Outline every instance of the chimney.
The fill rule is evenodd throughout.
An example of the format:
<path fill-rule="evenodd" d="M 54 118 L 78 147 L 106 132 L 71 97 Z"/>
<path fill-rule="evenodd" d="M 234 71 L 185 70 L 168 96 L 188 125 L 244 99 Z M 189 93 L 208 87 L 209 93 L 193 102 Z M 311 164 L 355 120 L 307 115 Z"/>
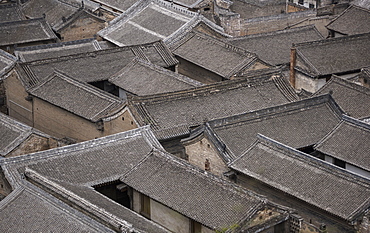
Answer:
<path fill-rule="evenodd" d="M 290 76 L 289 80 L 291 85 L 295 88 L 296 88 L 295 75 L 295 71 L 294 69 L 296 65 L 296 49 L 293 44 L 293 47 L 291 48 L 290 59 Z"/>

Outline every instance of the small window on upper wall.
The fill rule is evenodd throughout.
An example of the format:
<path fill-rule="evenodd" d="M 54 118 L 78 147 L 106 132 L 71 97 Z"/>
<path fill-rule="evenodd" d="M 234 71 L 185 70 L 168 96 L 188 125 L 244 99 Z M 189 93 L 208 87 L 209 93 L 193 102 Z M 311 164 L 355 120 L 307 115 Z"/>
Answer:
<path fill-rule="evenodd" d="M 314 4 L 311 4 L 310 2 L 309 7 L 310 8 L 312 8 L 310 9 L 315 8 Z"/>
<path fill-rule="evenodd" d="M 304 4 L 304 0 L 298 0 L 298 3 L 302 5 Z"/>

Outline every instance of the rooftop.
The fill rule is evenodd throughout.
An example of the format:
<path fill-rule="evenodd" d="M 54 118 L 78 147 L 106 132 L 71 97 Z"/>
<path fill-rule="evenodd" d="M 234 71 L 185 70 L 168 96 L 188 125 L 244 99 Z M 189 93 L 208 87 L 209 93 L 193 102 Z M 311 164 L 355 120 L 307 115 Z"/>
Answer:
<path fill-rule="evenodd" d="M 8 4 L 0 4 L 0 23 L 6 22 L 19 21 L 24 20 L 25 18 L 18 4 L 14 3 L 10 3 Z"/>
<path fill-rule="evenodd" d="M 22 44 L 39 41 L 56 40 L 57 37 L 49 25 L 44 18 L 39 18 L 35 19 L 26 20 L 0 23 L 0 31 L 3 33 L 0 33 L 0 46 L 13 45 L 18 44 Z"/>
<path fill-rule="evenodd" d="M 70 17 L 75 13 L 81 8 L 81 4 L 76 1 L 72 1 L 54 0 L 30 0 L 25 2 L 25 3 L 21 5 L 23 11 L 26 17 L 31 18 L 36 18 L 45 17 L 46 21 L 50 24 L 53 29 L 55 25 L 62 23 L 66 19 Z"/>
<path fill-rule="evenodd" d="M 97 222 L 91 218 L 75 210 L 71 207 L 51 195 L 32 185 L 24 185 L 14 191 L 3 200 L 0 203 L 0 217 L 7 220 L 0 222 L 0 232 L 47 232 L 51 231 L 74 232 L 116 232 Z"/>
<path fill-rule="evenodd" d="M 359 85 L 350 81 L 345 80 L 340 78 L 336 76 L 332 76 L 330 80 L 320 89 L 312 95 L 315 96 L 320 95 L 328 93 L 332 95 L 335 100 L 348 116 L 359 119 L 366 118 L 370 118 L 370 108 L 368 108 L 370 100 L 370 89 Z"/>
<path fill-rule="evenodd" d="M 93 82 L 105 80 L 115 74 L 137 57 L 163 67 L 169 67 L 178 63 L 166 46 L 160 41 L 152 43 L 134 46 L 118 48 L 114 48 L 94 51 L 40 60 L 33 61 L 20 64 L 19 71 L 24 82 L 27 87 L 33 86 L 36 79 L 36 82 L 44 80 L 56 70 L 60 71 L 73 78 L 82 82 Z"/>
<path fill-rule="evenodd" d="M 316 144 L 314 148 L 319 151 L 323 153 L 344 161 L 368 171 L 370 171 L 370 156 L 369 158 L 370 144 L 368 143 L 370 140 L 370 124 L 367 124 L 359 120 L 343 115 L 342 119 L 335 128 Z"/>
<path fill-rule="evenodd" d="M 4 157 L 26 140 L 31 134 L 35 134 L 40 135 L 46 137 L 50 137 L 38 131 L 33 128 L 13 119 L 10 117 L 0 112 L 0 155 Z"/>
<path fill-rule="evenodd" d="M 240 223 L 263 206 L 263 199 L 248 191 L 234 185 L 195 167 L 182 160 L 160 151 L 154 151 L 147 156 L 136 166 L 120 178 L 121 181 L 138 191 L 182 214 L 212 229 L 218 229 Z"/>
<path fill-rule="evenodd" d="M 369 208 L 370 204 L 370 181 L 331 164 L 294 149 L 264 136 L 259 135 L 256 142 L 240 157 L 230 164 L 231 168 L 260 181 L 270 186 L 300 199 L 305 202 L 317 207 L 343 219 L 350 221 L 358 216 L 358 214 Z"/>
<path fill-rule="evenodd" d="M 51 58 L 54 58 L 76 54 L 90 52 L 110 48 L 106 42 L 99 42 L 92 38 L 88 39 L 73 41 L 65 42 L 49 44 L 35 46 L 21 47 L 16 48 L 14 53 L 19 60 L 23 62 L 27 62 L 31 61 L 40 60 Z"/>
<path fill-rule="evenodd" d="M 238 80 L 231 80 L 196 88 L 190 90 L 150 96 L 144 97 L 135 97 L 130 100 L 129 106 L 140 126 L 141 125 L 151 124 L 157 136 L 162 139 L 175 136 L 189 133 L 189 128 L 198 126 L 206 121 L 238 114 L 290 102 L 299 99 L 294 91 L 283 77 L 276 73 L 259 77 L 259 81 L 249 81 L 244 79 Z"/>
<path fill-rule="evenodd" d="M 10 54 L 0 49 L 0 80 L 2 80 L 4 75 L 14 67 L 16 63 L 17 59 L 17 58 Z"/>
<path fill-rule="evenodd" d="M 199 66 L 200 66 L 221 76 L 228 79 L 235 74 L 241 71 L 252 64 L 258 59 L 256 55 L 242 48 L 238 48 L 233 45 L 203 33 L 191 31 L 187 34 L 170 45 L 171 51 L 177 56 Z"/>
<path fill-rule="evenodd" d="M 108 81 L 123 89 L 129 93 L 140 96 L 159 94 L 162 93 L 178 91 L 192 88 L 202 86 L 203 84 L 191 79 L 187 77 L 148 62 L 136 58 L 120 71 L 108 79 Z"/>
<path fill-rule="evenodd" d="M 350 35 L 366 33 L 370 33 L 370 9 L 363 8 L 353 5 L 352 5 L 330 22 L 327 26 L 328 29 L 346 35 Z"/>
<path fill-rule="evenodd" d="M 85 214 L 92 217 L 110 228 L 121 231 L 130 229 L 134 229 L 139 232 L 167 232 L 166 230 L 154 223 L 95 191 L 92 186 L 119 180 L 119 178 L 133 167 L 155 147 L 162 148 L 151 132 L 149 127 L 145 127 L 89 141 L 36 153 L 1 160 L 0 165 L 7 175 L 8 180 L 14 190 L 16 190 L 22 187 L 25 183 L 31 185 L 27 180 L 38 183 L 44 190 L 59 194 L 60 202 L 66 202 L 71 204 L 78 209 L 82 208 Z M 32 209 L 28 212 L 24 210 L 23 214 L 32 214 Z M 23 173 L 25 173 L 28 180 L 24 179 Z M 72 211 L 81 214 L 80 212 L 75 209 Z"/>
<path fill-rule="evenodd" d="M 101 119 L 112 115 L 121 110 L 124 106 L 124 101 L 121 99 L 92 86 L 84 83 L 79 82 L 59 72 L 55 72 L 44 81 L 37 84 L 28 91 L 30 94 L 75 114 L 91 121 L 96 122 Z"/>
<path fill-rule="evenodd" d="M 370 33 L 362 34 L 342 37 L 322 40 L 311 42 L 301 43 L 293 45 L 297 51 L 297 63 L 301 63 L 297 69 L 314 77 L 359 70 L 363 67 L 369 66 L 370 62 Z"/>
<path fill-rule="evenodd" d="M 98 32 L 98 35 L 107 40 L 119 46 L 124 46 L 142 43 L 146 43 L 161 40 L 166 41 L 176 37 L 184 31 L 189 30 L 202 21 L 223 32 L 222 28 L 221 28 L 197 13 L 187 10 L 187 8 L 179 6 L 169 2 L 160 0 L 140 0 L 124 13 L 112 21 L 108 27 Z"/>
<path fill-rule="evenodd" d="M 340 121 L 343 113 L 334 101 L 329 94 L 317 97 L 267 108 L 256 111 L 214 120 L 207 123 L 207 127 L 209 128 L 210 136 L 216 140 L 216 145 L 221 153 L 227 152 L 225 148 L 231 152 L 228 156 L 229 163 L 233 158 L 237 158 L 254 143 L 255 139 L 258 134 L 262 134 L 279 141 L 294 148 L 302 148 L 313 145 L 319 141 L 337 125 Z M 226 146 L 223 149 L 222 145 Z"/>
<path fill-rule="evenodd" d="M 316 26 L 310 25 L 292 29 L 288 29 L 272 32 L 251 35 L 240 37 L 235 37 L 226 39 L 227 42 L 236 46 L 244 49 L 248 51 L 256 54 L 262 60 L 274 65 L 287 64 L 290 60 L 290 50 L 293 43 L 298 43 L 323 39 L 323 36 L 317 31 Z"/>

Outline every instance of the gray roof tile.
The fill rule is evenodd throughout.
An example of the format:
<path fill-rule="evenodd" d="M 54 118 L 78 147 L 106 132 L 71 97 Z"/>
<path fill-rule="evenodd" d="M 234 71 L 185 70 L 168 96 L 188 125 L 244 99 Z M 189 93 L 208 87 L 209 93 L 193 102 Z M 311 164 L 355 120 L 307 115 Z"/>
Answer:
<path fill-rule="evenodd" d="M 67 19 L 76 12 L 78 11 L 81 6 L 81 4 L 76 1 L 72 3 L 72 1 L 69 2 L 57 0 L 30 0 L 23 4 L 22 5 L 22 10 L 28 18 L 34 18 L 45 17 L 46 21 L 50 24 L 53 29 L 55 25 L 63 22 L 63 19 Z"/>
<path fill-rule="evenodd" d="M 219 31 L 223 31 L 223 29 L 197 13 L 190 11 L 183 7 L 161 0 L 141 0 L 134 5 L 121 15 L 112 21 L 108 27 L 98 32 L 98 35 L 107 40 L 119 46 L 131 45 L 135 44 L 152 42 L 158 40 L 163 40 L 166 42 L 176 37 L 184 31 L 190 30 L 200 22 L 204 22 Z"/>
<path fill-rule="evenodd" d="M 136 95 L 141 96 L 158 94 L 162 93 L 171 92 L 189 89 L 196 87 L 202 86 L 203 84 L 191 79 L 187 77 L 163 68 L 139 59 L 134 59 L 133 61 L 116 74 L 107 80 L 110 82 L 130 93 Z"/>
<path fill-rule="evenodd" d="M 79 82 L 63 74 L 57 72 L 53 74 L 43 82 L 37 84 L 28 91 L 32 95 L 84 118 L 95 122 L 111 115 L 115 114 L 124 107 L 124 101 L 121 99 L 103 91 L 90 85 Z"/>
<path fill-rule="evenodd" d="M 24 82 L 27 88 L 33 85 L 35 82 L 44 80 L 56 70 L 60 71 L 73 78 L 82 82 L 92 82 L 106 80 L 119 71 L 136 57 L 152 62 L 154 64 L 164 67 L 169 67 L 178 63 L 166 46 L 160 41 L 159 41 L 148 44 L 119 48 L 114 48 L 70 55 L 66 56 L 28 62 L 21 64 L 19 71 Z"/>
<path fill-rule="evenodd" d="M 339 159 L 368 171 L 370 171 L 370 158 L 369 154 L 370 148 L 370 144 L 368 143 L 370 140 L 370 124 L 368 124 L 350 117 L 344 115 L 342 120 L 332 131 L 316 144 L 314 148 L 319 151 L 323 153 Z"/>
<path fill-rule="evenodd" d="M 329 95 L 324 95 L 316 97 L 260 110 L 248 113 L 233 116 L 208 122 L 207 125 L 216 137 L 227 149 L 231 151 L 230 157 L 238 158 L 254 141 L 257 135 L 262 134 L 295 148 L 301 148 L 313 145 L 322 139 L 328 133 L 340 122 L 342 113 L 340 109 Z M 224 148 L 220 148 L 221 154 Z"/>
<path fill-rule="evenodd" d="M 121 177 L 121 181 L 132 187 L 136 190 L 190 218 L 212 229 L 217 229 L 239 223 L 249 217 L 254 210 L 261 208 L 263 204 L 263 200 L 254 194 L 242 189 L 238 188 L 230 183 L 226 182 L 219 178 L 197 168 L 181 160 L 161 151 L 155 150 L 130 171 Z"/>
<path fill-rule="evenodd" d="M 291 88 L 283 79 L 279 74 L 270 74 L 260 78 L 260 81 L 250 82 L 247 80 L 232 80 L 196 88 L 187 91 L 183 91 L 146 97 L 136 97 L 131 100 L 129 106 L 140 125 L 151 124 L 157 135 L 161 134 L 161 131 L 166 131 L 166 136 L 177 135 L 186 128 L 197 126 L 206 121 L 273 106 L 279 104 L 287 103 L 292 101 L 290 97 L 287 97 L 286 92 L 282 91 L 282 87 Z"/>
<path fill-rule="evenodd" d="M 370 89 L 359 85 L 350 81 L 345 80 L 336 76 L 332 76 L 332 78 L 320 89 L 312 95 L 315 96 L 320 95 L 328 93 L 331 94 L 340 107 L 346 112 L 346 114 L 354 118 L 358 118 L 358 119 L 370 117 Z"/>
<path fill-rule="evenodd" d="M 163 149 L 152 133 L 149 127 L 140 128 L 93 140 L 36 153 L 0 160 L 0 165 L 13 189 L 21 188 L 25 184 L 32 185 L 20 175 L 25 173 L 28 178 L 41 185 L 48 191 L 59 194 L 60 201 L 71 203 L 76 207 L 83 208 L 84 212 L 108 226 L 117 230 L 134 230 L 140 232 L 168 232 L 168 231 L 154 223 L 126 208 L 95 191 L 92 186 L 119 180 L 120 176 L 126 173 L 151 151 L 154 147 Z"/>
<path fill-rule="evenodd" d="M 322 35 L 318 31 L 314 25 L 307 26 L 266 33 L 256 34 L 247 36 L 230 38 L 225 40 L 229 43 L 253 53 L 255 53 L 258 57 L 267 62 L 274 65 L 285 64 L 289 63 L 290 59 L 290 50 L 293 43 L 298 43 L 323 39 Z"/>
<path fill-rule="evenodd" d="M 256 55 L 244 49 L 236 47 L 233 45 L 218 39 L 199 32 L 189 32 L 186 36 L 171 45 L 170 50 L 177 56 L 210 71 L 211 71 L 225 78 L 229 78 L 249 66 L 258 59 Z"/>
<path fill-rule="evenodd" d="M 83 214 L 78 212 L 66 204 L 60 201 L 54 197 L 33 186 L 27 185 L 26 186 L 18 188 L 0 202 L 0 216 L 2 220 L 0 223 L 0 232 L 77 232 L 115 232 Z"/>
<path fill-rule="evenodd" d="M 363 8 L 355 6 L 351 6 L 348 8 L 338 16 L 330 22 L 327 26 L 327 28 L 336 32 L 338 32 L 345 35 L 349 35 L 365 33 L 370 33 L 370 9 Z"/>
<path fill-rule="evenodd" d="M 370 33 L 362 34 L 342 37 L 297 44 L 294 46 L 297 51 L 297 63 L 301 62 L 307 66 L 307 70 L 301 70 L 304 68 L 300 67 L 300 71 L 307 73 L 312 76 L 318 76 L 334 74 L 359 70 L 363 67 L 369 66 L 370 62 Z"/>
<path fill-rule="evenodd" d="M 334 215 L 350 221 L 356 218 L 359 213 L 363 213 L 370 205 L 370 183 L 368 179 L 364 179 L 326 162 L 294 149 L 277 142 L 264 136 L 259 135 L 257 141 L 239 158 L 232 163 L 230 167 L 248 176 L 250 176 L 266 184 L 300 199 Z"/>
<path fill-rule="evenodd" d="M 67 56 L 80 53 L 84 53 L 98 50 L 102 49 L 99 42 L 93 39 L 85 39 L 83 40 L 72 41 L 66 42 L 56 43 L 43 45 L 26 47 L 22 47 L 16 48 L 14 53 L 22 62 L 26 62 L 51 58 L 55 58 L 63 56 Z"/>
<path fill-rule="evenodd" d="M 15 4 L 11 3 L 9 4 L 0 4 L 0 23 L 7 22 L 17 21 L 24 20 L 25 18 L 18 4 Z"/>
<path fill-rule="evenodd" d="M 44 18 L 38 18 L 36 19 L 27 20 L 8 22 L 4 23 L 0 23 L 0 31 L 3 33 L 0 33 L 0 46 L 13 45 L 17 44 L 21 44 L 33 42 L 38 42 L 50 40 L 56 40 L 57 37 L 49 25 Z"/>
<path fill-rule="evenodd" d="M 10 54 L 2 50 L 0 50 L 0 80 L 2 80 L 4 75 L 8 73 L 15 65 L 17 60 L 17 58 Z"/>

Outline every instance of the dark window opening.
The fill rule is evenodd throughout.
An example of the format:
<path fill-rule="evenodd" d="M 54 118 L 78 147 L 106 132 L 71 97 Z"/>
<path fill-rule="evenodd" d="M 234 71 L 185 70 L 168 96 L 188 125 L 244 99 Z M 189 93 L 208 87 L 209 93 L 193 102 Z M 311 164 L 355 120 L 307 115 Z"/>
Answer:
<path fill-rule="evenodd" d="M 304 4 L 304 0 L 298 0 L 298 2 L 301 6 L 302 5 Z"/>
<path fill-rule="evenodd" d="M 345 161 L 335 158 L 334 159 L 334 165 L 338 166 L 342 168 L 345 168 Z"/>
<path fill-rule="evenodd" d="M 309 146 L 297 149 L 300 151 L 308 154 L 311 154 L 316 151 L 314 150 L 312 145 Z"/>
<path fill-rule="evenodd" d="M 209 11 L 210 9 L 211 8 L 208 7 L 204 8 L 204 11 Z"/>
<path fill-rule="evenodd" d="M 93 82 L 89 83 L 89 84 L 94 86 L 100 89 L 116 96 L 119 96 L 119 91 L 118 87 L 111 83 L 105 80 L 106 81 L 101 81 Z"/>
<path fill-rule="evenodd" d="M 311 9 L 315 7 L 313 3 L 312 5 L 310 2 L 309 7 L 310 9 L 311 7 Z"/>
<path fill-rule="evenodd" d="M 141 207 L 140 214 L 141 214 L 145 217 L 149 218 L 150 220 L 150 198 L 147 196 L 143 194 L 141 194 Z"/>
<path fill-rule="evenodd" d="M 130 209 L 132 209 L 131 204 L 131 190 L 128 186 L 123 183 L 119 181 L 115 181 L 108 184 L 106 184 L 98 185 L 94 187 L 95 190 L 100 193 L 114 201 Z"/>

